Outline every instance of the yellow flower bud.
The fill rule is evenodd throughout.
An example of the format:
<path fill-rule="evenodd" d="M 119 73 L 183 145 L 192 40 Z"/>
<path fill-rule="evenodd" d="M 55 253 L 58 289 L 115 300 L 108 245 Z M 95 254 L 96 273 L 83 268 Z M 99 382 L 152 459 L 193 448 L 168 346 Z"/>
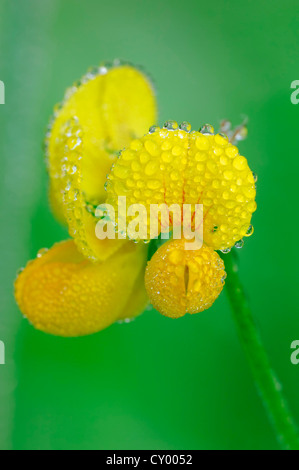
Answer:
<path fill-rule="evenodd" d="M 185 247 L 186 240 L 182 239 L 180 240 L 173 240 L 166 243 L 159 248 L 147 265 L 145 276 L 145 284 L 148 295 L 153 306 L 163 315 L 173 318 L 178 318 L 183 316 L 187 313 L 194 314 L 209 308 L 214 302 L 221 292 L 223 288 L 226 275 L 224 268 L 224 263 L 217 253 L 210 248 L 204 245 L 198 250 L 186 250 Z"/>

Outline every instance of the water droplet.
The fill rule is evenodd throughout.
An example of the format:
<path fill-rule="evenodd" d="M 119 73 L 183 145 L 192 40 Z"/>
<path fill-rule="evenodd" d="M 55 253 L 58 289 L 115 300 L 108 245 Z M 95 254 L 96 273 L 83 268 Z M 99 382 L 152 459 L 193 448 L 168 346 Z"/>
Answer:
<path fill-rule="evenodd" d="M 48 249 L 47 248 L 43 248 L 39 250 L 37 254 L 37 258 L 40 258 L 48 252 Z"/>
<path fill-rule="evenodd" d="M 251 224 L 248 228 L 246 234 L 244 235 L 248 237 L 251 236 L 254 232 L 254 228 Z"/>
<path fill-rule="evenodd" d="M 115 58 L 113 61 L 113 66 L 116 67 L 128 65 L 124 60 L 119 58 Z"/>
<path fill-rule="evenodd" d="M 120 324 L 129 323 L 133 321 L 135 319 L 133 318 L 124 318 L 126 319 L 118 320 L 117 323 Z"/>
<path fill-rule="evenodd" d="M 57 103 L 54 107 L 54 115 L 55 115 L 62 109 L 63 105 L 61 102 L 59 103 Z M 51 128 L 52 130 L 52 126 L 51 124 Z"/>
<path fill-rule="evenodd" d="M 99 67 L 97 66 L 93 66 L 95 67 L 90 67 L 87 72 L 90 77 L 93 78 L 99 74 Z"/>
<path fill-rule="evenodd" d="M 227 273 L 224 273 L 224 274 L 221 279 L 222 284 L 224 284 L 225 280 L 227 277 Z"/>
<path fill-rule="evenodd" d="M 202 126 L 199 131 L 200 133 L 209 135 L 213 135 L 215 131 L 214 132 L 214 128 L 213 126 L 209 124 L 206 124 Z"/>
<path fill-rule="evenodd" d="M 176 121 L 170 120 L 165 122 L 163 127 L 169 130 L 176 130 L 178 127 L 178 123 Z"/>
<path fill-rule="evenodd" d="M 255 184 L 258 180 L 258 175 L 254 172 L 252 172 L 253 177 Z"/>
<path fill-rule="evenodd" d="M 242 239 L 238 241 L 237 241 L 234 246 L 236 247 L 234 248 L 241 249 L 244 245 L 244 240 Z"/>
<path fill-rule="evenodd" d="M 157 170 L 157 163 L 154 161 L 150 161 L 146 166 L 144 171 L 147 176 L 151 176 L 155 174 Z"/>
<path fill-rule="evenodd" d="M 217 134 L 222 137 L 226 140 L 228 140 L 228 137 L 226 133 L 221 132 Z"/>
<path fill-rule="evenodd" d="M 111 69 L 116 65 L 118 64 L 116 63 L 115 65 L 113 61 L 105 61 L 101 64 L 100 68 L 106 68 L 107 71 Z M 116 61 L 117 63 L 117 60 Z"/>
<path fill-rule="evenodd" d="M 94 215 L 95 215 L 95 209 L 96 209 L 92 204 L 88 203 L 86 203 L 86 207 L 85 205 L 87 212 L 88 212 Z"/>
<path fill-rule="evenodd" d="M 66 91 L 65 93 L 64 100 L 67 101 L 68 101 L 77 90 L 75 87 L 69 87 Z"/>
<path fill-rule="evenodd" d="M 219 250 L 224 254 L 228 254 L 231 250 L 231 248 L 225 248 L 227 249 Z"/>
<path fill-rule="evenodd" d="M 78 80 L 73 83 L 73 87 L 78 88 L 80 87 L 82 83 L 81 79 Z"/>
<path fill-rule="evenodd" d="M 233 161 L 233 167 L 239 171 L 246 169 L 247 163 L 247 161 L 245 157 L 238 155 L 238 157 L 237 155 Z"/>
<path fill-rule="evenodd" d="M 189 133 L 191 130 L 191 124 L 189 122 L 185 121 L 183 121 L 179 126 L 180 129 L 185 131 Z"/>
<path fill-rule="evenodd" d="M 161 129 L 157 126 L 151 126 L 149 129 L 149 133 L 151 134 Z"/>

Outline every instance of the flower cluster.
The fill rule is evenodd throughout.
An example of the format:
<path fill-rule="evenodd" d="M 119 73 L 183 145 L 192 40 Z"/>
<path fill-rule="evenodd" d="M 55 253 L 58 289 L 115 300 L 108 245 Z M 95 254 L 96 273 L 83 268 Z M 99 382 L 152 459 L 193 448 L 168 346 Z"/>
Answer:
<path fill-rule="evenodd" d="M 151 83 L 143 72 L 129 64 L 114 62 L 92 70 L 68 90 L 62 103 L 56 107 L 46 136 L 46 153 L 50 184 L 50 204 L 57 219 L 68 226 L 72 240 L 58 243 L 50 251 L 42 250 L 19 275 L 15 284 L 15 296 L 21 311 L 36 328 L 48 333 L 64 336 L 78 336 L 97 332 L 115 322 L 135 317 L 144 310 L 149 301 L 163 314 L 173 318 L 199 312 L 210 307 L 221 292 L 226 275 L 223 262 L 215 250 L 227 251 L 236 244 L 240 247 L 243 237 L 252 234 L 251 217 L 256 208 L 255 197 L 255 179 L 245 159 L 226 135 L 215 133 L 211 126 L 204 126 L 199 132 L 191 130 L 190 123 L 184 122 L 180 126 L 174 121 L 169 121 L 161 128 L 152 126 L 157 117 L 156 101 Z M 203 205 L 203 244 L 200 250 L 185 250 L 185 240 L 170 240 L 159 248 L 146 266 L 148 255 L 148 244 L 138 239 L 98 239 L 96 235 L 96 207 L 105 202 L 117 209 L 118 196 L 125 196 L 129 204 L 143 204 L 146 208 L 153 204 Z M 169 233 L 173 228 L 173 220 L 169 213 Z M 149 231 L 143 241 L 149 242 L 151 237 Z"/>

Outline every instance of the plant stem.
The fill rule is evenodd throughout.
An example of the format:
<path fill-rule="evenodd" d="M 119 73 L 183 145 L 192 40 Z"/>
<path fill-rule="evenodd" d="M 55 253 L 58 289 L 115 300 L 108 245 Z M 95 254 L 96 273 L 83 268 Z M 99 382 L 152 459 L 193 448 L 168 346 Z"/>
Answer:
<path fill-rule="evenodd" d="M 232 252 L 223 256 L 227 273 L 226 286 L 227 292 L 231 305 L 239 336 L 253 374 L 254 380 L 267 412 L 270 420 L 276 432 L 277 438 L 282 447 L 289 450 L 299 450 L 299 438 L 296 426 L 290 413 L 285 399 L 282 393 L 282 388 L 277 379 L 272 369 L 267 355 L 262 343 L 256 326 L 242 285 L 239 278 L 238 269 L 238 259 L 236 251 L 232 249 Z"/>

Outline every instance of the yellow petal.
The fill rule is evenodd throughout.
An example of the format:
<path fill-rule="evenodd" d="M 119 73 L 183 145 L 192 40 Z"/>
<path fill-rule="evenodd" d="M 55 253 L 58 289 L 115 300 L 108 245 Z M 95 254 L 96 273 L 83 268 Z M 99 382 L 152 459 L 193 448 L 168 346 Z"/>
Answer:
<path fill-rule="evenodd" d="M 54 185 L 50 183 L 48 193 L 50 207 L 54 215 L 58 222 L 59 222 L 63 225 L 67 224 L 66 223 L 63 207 L 63 206 L 60 201 L 57 197 L 56 190 L 54 187 Z"/>
<path fill-rule="evenodd" d="M 224 263 L 217 253 L 210 248 L 204 245 L 198 250 L 185 250 L 186 240 L 182 239 L 180 240 L 173 240 L 166 243 L 159 248 L 149 262 L 145 274 L 145 284 L 150 300 L 155 308 L 163 315 L 173 318 L 178 318 L 188 313 L 192 314 L 200 312 L 210 307 L 222 291 L 226 274 L 224 270 Z"/>
<path fill-rule="evenodd" d="M 57 244 L 45 254 L 30 262 L 22 273 L 18 277 L 15 284 L 15 296 L 21 311 L 36 328 L 50 334 L 68 337 L 92 334 L 106 328 L 121 317 L 130 317 L 136 314 L 136 309 L 129 310 L 129 301 L 137 280 L 144 271 L 146 259 L 146 248 L 130 242 L 126 244 L 106 261 L 101 263 L 92 263 L 86 259 L 78 251 L 73 241 L 66 241 Z"/>
<path fill-rule="evenodd" d="M 256 208 L 255 198 L 256 194 L 254 178 L 245 157 L 239 155 L 238 149 L 220 134 L 212 135 L 205 135 L 196 131 L 189 132 L 183 129 L 179 129 L 176 123 L 171 122 L 171 128 L 158 128 L 139 139 L 132 142 L 128 148 L 122 151 L 120 157 L 115 163 L 107 179 L 107 202 L 117 208 L 118 196 L 126 196 L 127 208 L 132 204 L 142 204 L 150 215 L 151 204 L 167 204 L 169 208 L 173 204 L 178 204 L 182 209 L 183 204 L 189 204 L 193 207 L 197 204 L 203 204 L 203 238 L 205 243 L 216 250 L 223 250 L 231 247 L 249 231 L 252 214 Z M 147 224 L 147 238 L 150 239 L 150 224 Z M 167 221 L 171 229 L 173 223 L 170 216 Z"/>
<path fill-rule="evenodd" d="M 53 194 L 57 201 L 53 204 L 54 208 L 62 204 L 62 199 L 64 188 L 61 178 L 63 173 L 63 149 L 68 137 L 65 133 L 65 127 L 70 120 L 76 118 L 80 123 L 84 136 L 84 157 L 82 163 L 82 171 L 83 177 L 81 190 L 88 202 L 98 204 L 104 201 L 105 197 L 104 185 L 106 176 L 119 150 L 128 144 L 136 136 L 141 137 L 156 120 L 156 103 L 154 93 L 150 82 L 144 74 L 132 66 L 116 64 L 110 68 L 104 66 L 99 68 L 93 73 L 88 73 L 82 80 L 67 91 L 63 103 L 56 110 L 50 126 L 46 141 L 46 148 L 48 168 Z M 77 145 L 74 140 L 73 145 Z"/>
<path fill-rule="evenodd" d="M 99 220 L 95 215 L 96 206 L 86 202 L 86 194 L 83 190 L 83 184 L 84 178 L 82 166 L 86 155 L 85 148 L 85 139 L 77 118 L 69 121 L 63 128 L 61 144 L 61 155 L 63 155 L 63 163 L 61 170 L 60 183 L 63 203 L 61 207 L 65 218 L 67 222 L 70 236 L 74 238 L 76 244 L 80 252 L 86 257 L 94 261 L 102 261 L 106 259 L 123 246 L 126 240 L 110 239 L 100 240 L 96 235 L 96 226 Z"/>
<path fill-rule="evenodd" d="M 156 122 L 157 116 L 155 97 L 152 86 L 143 73 L 131 66 L 125 66 L 113 68 L 107 73 L 103 98 L 104 106 L 103 116 L 106 132 L 109 137 L 108 142 L 108 148 L 116 150 L 120 150 L 128 145 L 133 138 L 140 137 L 146 133 L 150 127 Z"/>

